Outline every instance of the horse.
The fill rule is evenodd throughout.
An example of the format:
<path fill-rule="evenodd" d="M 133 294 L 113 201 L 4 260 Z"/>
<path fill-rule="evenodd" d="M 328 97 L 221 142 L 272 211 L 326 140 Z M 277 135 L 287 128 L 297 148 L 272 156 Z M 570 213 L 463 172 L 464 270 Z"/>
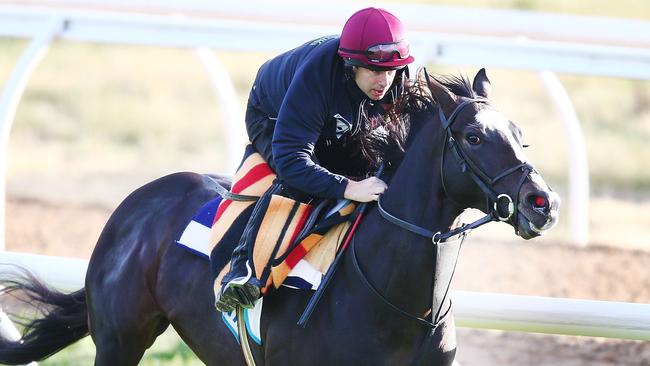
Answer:
<path fill-rule="evenodd" d="M 557 223 L 560 200 L 526 158 L 520 129 L 489 104 L 491 84 L 483 68 L 471 81 L 465 77 L 441 77 L 423 71 L 414 84 L 420 87 L 407 89 L 400 116 L 410 127 L 405 150 L 395 163 L 391 180 L 378 205 L 369 206 L 307 326 L 295 325 L 313 292 L 282 287 L 265 296 L 261 321 L 262 346 L 252 345 L 255 362 L 266 365 L 388 365 L 403 364 L 452 365 L 456 350 L 455 327 L 447 283 L 438 283 L 440 269 L 454 266 L 440 250 L 450 236 L 495 219 L 514 227 L 515 234 L 527 240 L 540 235 Z M 53 290 L 32 276 L 6 284 L 8 291 L 22 290 L 30 303 L 43 305 L 48 311 L 28 325 L 22 339 L 16 343 L 5 340 L 0 344 L 0 363 L 21 364 L 44 359 L 89 334 L 96 347 L 95 365 L 137 365 L 144 352 L 170 324 L 205 365 L 245 365 L 239 345 L 215 311 L 210 269 L 207 261 L 173 244 L 186 224 L 201 205 L 220 194 L 218 184 L 229 187 L 228 179 L 183 171 L 160 178 L 132 192 L 114 211 L 100 235 L 88 265 L 84 288 L 68 294 Z M 458 225 L 457 219 L 468 207 L 482 210 L 487 217 L 474 225 Z"/>

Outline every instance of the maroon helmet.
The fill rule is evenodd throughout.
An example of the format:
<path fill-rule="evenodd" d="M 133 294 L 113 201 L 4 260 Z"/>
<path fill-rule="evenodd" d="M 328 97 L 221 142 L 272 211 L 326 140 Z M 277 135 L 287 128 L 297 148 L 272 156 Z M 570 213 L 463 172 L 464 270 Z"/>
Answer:
<path fill-rule="evenodd" d="M 398 18 L 384 9 L 370 7 L 358 11 L 351 16 L 343 27 L 338 53 L 345 60 L 346 64 L 374 69 L 398 69 L 413 62 L 415 58 L 409 54 L 409 43 L 404 25 Z"/>

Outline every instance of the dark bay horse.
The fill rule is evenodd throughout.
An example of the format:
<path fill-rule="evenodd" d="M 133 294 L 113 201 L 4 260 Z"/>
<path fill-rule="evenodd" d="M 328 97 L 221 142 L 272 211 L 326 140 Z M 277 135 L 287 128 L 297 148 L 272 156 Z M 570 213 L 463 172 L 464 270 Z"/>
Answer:
<path fill-rule="evenodd" d="M 404 222 L 387 221 L 377 205 L 370 206 L 317 309 L 305 329 L 295 325 L 312 292 L 282 288 L 265 297 L 261 323 L 262 347 L 252 347 L 258 365 L 452 365 L 456 347 L 454 319 L 448 298 L 443 313 L 433 307 L 437 268 L 454 266 L 438 256 L 440 245 L 425 232 L 438 232 L 438 240 L 452 227 L 456 218 L 467 208 L 476 208 L 512 226 L 516 234 L 526 239 L 538 236 L 557 222 L 559 199 L 527 161 L 523 149 L 521 131 L 488 103 L 490 82 L 482 69 L 471 83 L 464 78 L 420 77 L 401 111 L 411 126 L 407 147 L 381 201 L 383 209 Z M 174 244 L 184 226 L 201 205 L 218 194 L 215 182 L 206 176 L 192 173 L 177 173 L 158 179 L 136 190 L 119 205 L 105 226 L 90 260 L 84 288 L 69 295 L 53 291 L 34 279 L 10 282 L 9 290 L 25 290 L 32 303 L 45 305 L 50 312 L 30 325 L 21 342 L 3 341 L 0 345 L 0 363 L 21 364 L 43 359 L 90 333 L 97 349 L 95 365 L 136 365 L 146 350 L 170 324 L 206 365 L 243 365 L 244 361 L 238 344 L 216 313 L 208 263 Z M 216 179 L 227 186 L 227 180 Z"/>

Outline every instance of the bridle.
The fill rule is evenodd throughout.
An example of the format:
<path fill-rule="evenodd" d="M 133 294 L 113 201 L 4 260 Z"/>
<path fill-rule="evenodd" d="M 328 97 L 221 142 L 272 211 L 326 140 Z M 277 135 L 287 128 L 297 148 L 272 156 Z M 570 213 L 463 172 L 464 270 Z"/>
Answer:
<path fill-rule="evenodd" d="M 492 221 L 510 221 L 517 231 L 518 196 L 525 180 L 535 170 L 529 163 L 521 163 L 506 169 L 493 177 L 483 171 L 463 149 L 453 136 L 451 128 L 457 117 L 465 107 L 471 104 L 489 104 L 488 100 L 484 98 L 468 98 L 459 103 L 448 118 L 444 114 L 442 108 L 438 108 L 439 119 L 446 134 L 441 157 L 441 177 L 443 189 L 448 196 L 452 198 L 447 190 L 444 171 L 445 161 L 445 153 L 448 147 L 453 152 L 463 172 L 467 172 L 485 195 L 488 214 L 473 222 L 448 231 L 443 233 L 430 230 L 399 218 L 387 212 L 381 203 L 381 195 L 378 200 L 378 209 L 382 217 L 393 224 L 416 234 L 429 238 L 436 246 L 450 238 L 459 235 L 465 235 L 468 231 Z M 359 265 L 356 253 L 354 237 L 351 244 L 353 265 L 364 285 L 376 296 L 392 310 L 425 326 L 435 329 L 442 318 L 435 320 L 433 314 L 431 321 L 411 314 L 401 309 L 386 299 L 367 279 Z M 494 187 L 497 182 L 518 171 L 522 171 L 514 199 L 505 193 L 498 193 Z M 431 314 L 440 313 L 440 309 L 432 309 Z M 428 75 L 425 71 L 426 76 L 428 81 Z"/>
<path fill-rule="evenodd" d="M 452 113 L 449 119 L 445 118 L 441 108 L 438 109 L 439 117 L 446 133 L 446 137 L 441 156 L 441 178 L 443 188 L 449 197 L 454 198 L 448 193 L 444 168 L 444 161 L 447 144 L 449 144 L 461 167 L 462 171 L 467 171 L 471 178 L 479 187 L 486 197 L 486 211 L 499 221 L 508 221 L 517 217 L 518 209 L 518 196 L 525 180 L 531 173 L 535 172 L 535 168 L 525 162 L 516 165 L 505 169 L 501 172 L 493 177 L 483 171 L 465 151 L 452 135 L 451 126 L 462 109 L 466 106 L 473 103 L 489 104 L 488 100 L 484 98 L 473 98 L 466 99 L 458 105 Z M 518 182 L 515 194 L 514 199 L 507 194 L 503 193 L 498 193 L 494 188 L 498 181 L 518 171 L 522 171 Z M 512 222 L 513 226 L 517 227 L 516 222 Z"/>
<path fill-rule="evenodd" d="M 467 98 L 456 106 L 448 119 L 444 114 L 442 108 L 438 108 L 439 119 L 446 135 L 442 148 L 440 168 L 443 189 L 449 198 L 454 199 L 447 188 L 446 175 L 444 170 L 447 147 L 453 152 L 462 171 L 466 172 L 486 196 L 486 207 L 487 215 L 475 221 L 444 233 L 432 231 L 401 219 L 387 212 L 381 204 L 381 196 L 378 201 L 378 208 L 381 215 L 388 221 L 413 233 L 430 238 L 435 244 L 490 222 L 495 221 L 510 221 L 517 231 L 518 196 L 525 180 L 536 169 L 526 162 L 507 168 L 493 177 L 483 171 L 463 149 L 453 136 L 451 127 L 462 110 L 470 104 L 489 104 L 488 100 L 484 98 Z M 520 170 L 521 172 L 514 199 L 505 193 L 498 193 L 494 187 L 498 181 Z"/>

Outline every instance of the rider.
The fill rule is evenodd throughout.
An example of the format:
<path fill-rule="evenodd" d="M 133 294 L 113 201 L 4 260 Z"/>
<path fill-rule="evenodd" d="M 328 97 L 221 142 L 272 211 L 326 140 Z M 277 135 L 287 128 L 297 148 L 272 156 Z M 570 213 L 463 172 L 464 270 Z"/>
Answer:
<path fill-rule="evenodd" d="M 330 36 L 316 39 L 267 61 L 259 70 L 249 96 L 246 117 L 247 132 L 255 150 L 260 153 L 276 173 L 282 185 L 312 197 L 344 199 L 361 202 L 374 201 L 386 188 L 386 183 L 375 177 L 355 179 L 345 177 L 366 177 L 369 166 L 356 162 L 352 155 L 357 155 L 359 139 L 355 138 L 373 116 L 384 114 L 403 90 L 403 82 L 408 76 L 408 65 L 415 60 L 409 53 L 409 44 L 404 26 L 398 18 L 384 9 L 369 7 L 354 13 L 345 24 L 340 36 Z M 260 286 L 248 262 L 248 254 L 253 241 L 244 234 L 232 256 L 230 272 L 223 278 L 221 290 L 216 293 L 216 306 L 219 311 L 229 311 L 238 305 L 250 307 L 260 295 Z M 248 226 L 262 219 L 251 217 Z"/>

